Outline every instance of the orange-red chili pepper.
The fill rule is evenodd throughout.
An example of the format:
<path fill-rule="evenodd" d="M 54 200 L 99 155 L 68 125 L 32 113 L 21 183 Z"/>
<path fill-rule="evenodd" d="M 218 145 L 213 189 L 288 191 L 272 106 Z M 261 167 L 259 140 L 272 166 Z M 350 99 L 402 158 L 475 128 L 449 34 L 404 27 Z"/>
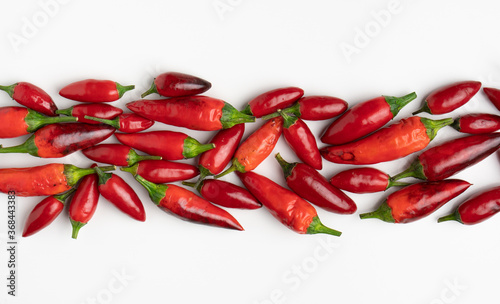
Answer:
<path fill-rule="evenodd" d="M 122 97 L 124 93 L 135 88 L 135 85 L 123 86 L 116 82 L 109 80 L 85 79 L 87 80 L 78 81 L 70 84 L 62 88 L 59 93 L 63 97 L 73 100 L 83 102 L 111 102 L 117 100 Z"/>
<path fill-rule="evenodd" d="M 211 88 L 211 83 L 205 80 L 195 76 L 177 72 L 167 72 L 161 74 L 155 78 L 149 90 L 143 93 L 141 96 L 143 98 L 153 93 L 156 93 L 162 96 L 169 97 L 174 97 L 194 95 L 203 93 Z"/>
<path fill-rule="evenodd" d="M 41 113 L 48 116 L 56 116 L 57 107 L 52 99 L 45 91 L 38 87 L 30 83 L 24 82 L 19 82 L 9 86 L 0 86 L 0 90 L 4 91 L 12 98 L 20 104 L 33 110 Z"/>

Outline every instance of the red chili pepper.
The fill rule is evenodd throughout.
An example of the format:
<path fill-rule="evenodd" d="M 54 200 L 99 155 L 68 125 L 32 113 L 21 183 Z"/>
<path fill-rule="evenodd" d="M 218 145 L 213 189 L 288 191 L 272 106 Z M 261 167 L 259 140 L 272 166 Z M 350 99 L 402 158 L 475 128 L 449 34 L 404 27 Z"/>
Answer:
<path fill-rule="evenodd" d="M 148 119 L 133 113 L 126 113 L 120 115 L 112 120 L 93 117 L 89 116 L 85 116 L 85 119 L 87 119 L 106 124 L 112 126 L 118 130 L 122 132 L 129 133 L 133 133 L 143 131 L 151 127 L 154 123 L 154 121 Z"/>
<path fill-rule="evenodd" d="M 281 113 L 288 114 L 292 114 L 304 120 L 325 120 L 333 118 L 345 112 L 348 106 L 347 102 L 339 98 L 328 96 L 307 96 L 299 99 L 295 104 L 290 107 L 283 109 Z M 261 117 L 264 119 L 268 119 L 279 116 L 277 112 Z"/>
<path fill-rule="evenodd" d="M 486 95 L 493 105 L 499 110 L 500 110 L 500 90 L 495 88 L 484 87 L 483 90 Z"/>
<path fill-rule="evenodd" d="M 83 102 L 111 102 L 120 99 L 124 93 L 135 88 L 135 85 L 123 86 L 116 82 L 108 80 L 85 79 L 87 80 L 78 81 L 70 84 L 62 88 L 59 93 L 63 97 L 73 100 Z"/>
<path fill-rule="evenodd" d="M 56 111 L 56 113 L 68 116 L 72 116 L 77 118 L 79 122 L 82 122 L 90 124 L 99 124 L 101 123 L 93 120 L 85 119 L 84 116 L 89 116 L 106 119 L 112 119 L 118 116 L 123 113 L 123 110 L 108 104 L 92 103 L 87 104 L 81 104 L 73 106 L 69 108 Z"/>
<path fill-rule="evenodd" d="M 410 184 L 393 181 L 389 175 L 375 168 L 364 167 L 360 168 L 356 168 L 343 171 L 337 174 L 330 179 L 331 184 L 341 189 L 354 193 L 371 193 L 384 191 L 393 186 L 406 186 Z"/>
<path fill-rule="evenodd" d="M 56 116 L 57 107 L 52 99 L 45 91 L 38 87 L 30 83 L 24 82 L 19 82 L 9 86 L 0 86 L 0 90 L 6 91 L 5 92 L 18 103 L 35 111 L 39 112 L 48 116 Z"/>
<path fill-rule="evenodd" d="M 360 219 L 373 218 L 377 218 L 383 221 L 393 223 L 407 223 L 412 222 L 427 216 L 442 206 L 447 202 L 464 192 L 471 184 L 465 181 L 459 180 L 442 180 L 444 181 L 426 182 L 422 182 L 405 187 L 389 195 L 378 209 L 369 213 L 360 214 Z"/>
<path fill-rule="evenodd" d="M 224 129 L 229 128 L 237 124 L 255 121 L 255 117 L 241 113 L 232 106 L 222 100 L 204 96 L 190 96 L 188 97 L 176 97 L 168 99 L 156 100 L 140 100 L 131 102 L 126 105 L 128 109 L 137 114 L 152 120 L 179 127 L 183 127 L 194 130 L 209 131 Z"/>
<path fill-rule="evenodd" d="M 131 173 L 133 175 L 139 175 L 150 182 L 157 183 L 171 183 L 171 182 L 187 180 L 196 177 L 199 173 L 198 168 L 189 164 L 173 162 L 162 160 L 142 160 L 129 167 L 122 167 L 120 170 Z"/>
<path fill-rule="evenodd" d="M 436 135 L 439 129 L 454 122 L 451 118 L 440 120 L 432 120 L 422 117 L 415 116 L 400 120 L 398 123 L 393 124 L 357 141 L 341 145 L 322 148 L 320 152 L 325 159 L 334 163 L 351 164 L 373 164 L 398 159 L 425 148 Z"/>
<path fill-rule="evenodd" d="M 151 132 L 133 133 L 116 133 L 115 135 L 118 140 L 123 144 L 152 155 L 156 155 L 160 156 L 165 160 L 178 160 L 186 158 L 192 158 L 203 152 L 214 148 L 214 144 L 201 144 L 195 139 L 181 132 L 167 131 L 149 131 Z"/>
<path fill-rule="evenodd" d="M 324 233 L 336 236 L 340 236 L 341 232 L 327 227 L 322 224 L 318 216 L 315 208 L 309 203 L 293 192 L 281 186 L 267 178 L 254 172 L 250 171 L 245 173 L 237 172 L 237 174 L 245 186 L 270 212 L 274 217 L 287 227 L 296 232 L 302 234 L 309 234 Z"/>
<path fill-rule="evenodd" d="M 295 102 L 303 96 L 304 92 L 302 89 L 295 87 L 287 87 L 272 90 L 259 95 L 249 102 L 245 109 L 242 112 L 242 113 L 254 116 L 258 118 L 275 112 L 280 109 L 284 109 L 291 106 Z"/>
<path fill-rule="evenodd" d="M 338 145 L 354 141 L 377 130 L 386 124 L 396 116 L 402 108 L 417 97 L 414 92 L 401 97 L 383 96 L 359 103 L 354 106 L 337 119 L 328 127 L 320 138 L 323 143 Z"/>
<path fill-rule="evenodd" d="M 142 94 L 141 97 L 143 98 L 150 94 L 155 93 L 167 97 L 174 97 L 194 95 L 203 93 L 211 88 L 211 83 L 201 78 L 186 74 L 175 72 L 167 72 L 160 75 L 154 79 L 150 89 Z"/>
<path fill-rule="evenodd" d="M 414 114 L 425 112 L 432 114 L 446 114 L 458 108 L 466 103 L 478 92 L 481 87 L 481 83 L 477 81 L 464 81 L 451 84 L 438 89 L 432 92 L 427 96 L 421 109 L 413 113 Z"/>
<path fill-rule="evenodd" d="M 118 166 L 130 166 L 140 161 L 145 160 L 161 160 L 161 156 L 139 155 L 131 148 L 127 146 L 118 144 L 101 144 L 99 145 L 93 146 L 83 150 L 82 151 L 83 154 L 90 159 L 97 162 L 106 163 Z"/>
<path fill-rule="evenodd" d="M 138 221 L 145 221 L 146 217 L 143 205 L 140 199 L 131 187 L 120 177 L 118 175 L 104 172 L 98 168 L 94 168 L 99 178 L 98 188 L 99 192 L 103 197 L 114 205 L 123 212 Z"/>
<path fill-rule="evenodd" d="M 63 157 L 76 151 L 84 149 L 94 145 L 106 139 L 114 133 L 115 129 L 109 126 L 99 125 L 90 125 L 82 123 L 57 123 L 45 126 L 38 130 L 21 145 L 10 147 L 0 147 L 0 153 L 28 153 L 33 156 L 44 158 L 54 158 Z"/>
<path fill-rule="evenodd" d="M 44 199 L 35 206 L 33 210 L 29 214 L 25 224 L 22 236 L 25 237 L 31 236 L 46 227 L 55 220 L 60 213 L 64 210 L 65 200 L 74 192 L 74 188 L 67 191 L 67 192 L 57 195 L 50 196 Z"/>
<path fill-rule="evenodd" d="M 441 222 L 451 220 L 455 220 L 466 225 L 471 225 L 479 223 L 491 217 L 500 211 L 500 187 L 497 186 L 486 191 L 476 194 L 458 206 L 453 213 L 438 219 L 438 222 Z"/>
<path fill-rule="evenodd" d="M 478 134 L 491 133 L 500 129 L 500 116 L 492 114 L 482 113 L 476 114 L 469 114 L 462 116 L 455 120 L 451 126 L 460 132 L 464 133 L 473 134 Z"/>

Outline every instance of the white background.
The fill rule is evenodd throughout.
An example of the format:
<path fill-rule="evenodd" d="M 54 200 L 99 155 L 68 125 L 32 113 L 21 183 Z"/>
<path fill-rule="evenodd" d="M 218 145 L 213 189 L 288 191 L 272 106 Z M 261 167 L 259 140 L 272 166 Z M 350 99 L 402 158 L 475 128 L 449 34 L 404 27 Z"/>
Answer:
<path fill-rule="evenodd" d="M 435 88 L 460 80 L 480 80 L 484 86 L 500 87 L 500 22 L 497 1 L 417 1 L 399 0 L 355 1 L 253 1 L 231 0 L 155 1 L 69 1 L 41 0 L 4 3 L 0 12 L 1 85 L 26 80 L 40 86 L 52 95 L 60 109 L 75 104 L 58 96 L 58 91 L 68 83 L 87 78 L 110 79 L 125 84 L 135 84 L 137 88 L 115 104 L 122 108 L 148 88 L 153 77 L 167 70 L 193 74 L 211 81 L 213 88 L 205 94 L 223 99 L 240 109 L 254 96 L 271 89 L 291 85 L 302 87 L 307 95 L 320 94 L 342 97 L 351 105 L 381 95 L 400 96 L 415 91 L 419 97 L 401 112 L 397 119 L 407 116 L 420 107 L 423 97 Z M 131 184 L 143 200 L 147 214 L 146 223 L 134 222 L 102 198 L 94 218 L 80 231 L 79 240 L 71 240 L 71 227 L 66 212 L 39 234 L 18 241 L 17 297 L 7 296 L 7 251 L 0 249 L 0 303 L 7 303 L 419 303 L 493 303 L 498 301 L 500 238 L 498 232 L 500 216 L 475 226 L 465 226 L 455 222 L 437 224 L 436 220 L 471 195 L 499 184 L 500 168 L 496 153 L 476 166 L 454 176 L 474 183 L 465 193 L 425 219 L 406 225 L 389 224 L 375 219 L 361 221 L 357 214 L 375 209 L 392 190 L 378 194 L 350 195 L 359 206 L 355 215 L 336 215 L 317 208 L 323 223 L 344 233 L 340 238 L 326 235 L 299 235 L 285 228 L 265 210 L 229 210 L 247 230 L 241 232 L 188 223 L 162 212 L 150 200 L 145 190 L 128 175 L 116 172 Z M 0 156 L 0 167 L 23 167 L 59 161 L 86 167 L 91 163 L 79 152 L 62 159 L 40 159 L 27 155 L 6 154 Z M 465 107 L 441 118 L 473 112 L 498 113 L 481 90 Z M 19 198 L 17 207 L 19 236 L 28 213 L 42 197 Z M 255 170 L 283 185 L 284 181 L 276 161 L 271 156 Z M 0 215 L 1 249 L 6 247 L 7 195 L 0 195 Z M 392 175 L 404 169 L 416 156 L 374 166 Z M 203 142 L 208 141 L 214 133 L 178 129 L 158 123 L 151 130 L 169 129 L 186 132 Z M 450 127 L 441 131 L 431 146 L 461 135 Z M 328 178 L 349 167 L 324 162 L 323 175 Z M 298 161 L 282 138 L 276 148 L 288 161 Z M 307 123 L 317 136 L 330 122 Z M 3 92 L 0 98 L 2 106 L 15 104 Z M 0 141 L 5 146 L 21 143 L 27 138 Z M 247 126 L 247 135 L 260 126 L 259 122 Z M 234 174 L 225 179 L 239 184 Z"/>

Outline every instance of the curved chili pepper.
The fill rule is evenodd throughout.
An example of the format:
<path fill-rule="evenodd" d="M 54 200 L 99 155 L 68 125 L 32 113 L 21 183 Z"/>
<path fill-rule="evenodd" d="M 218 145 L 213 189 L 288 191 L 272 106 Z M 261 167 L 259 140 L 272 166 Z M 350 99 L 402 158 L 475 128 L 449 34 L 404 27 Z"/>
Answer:
<path fill-rule="evenodd" d="M 328 96 L 307 96 L 299 99 L 295 104 L 290 107 L 283 109 L 281 113 L 288 114 L 292 114 L 304 120 L 325 120 L 333 118 L 343 113 L 347 110 L 348 104 L 347 102 L 339 98 Z M 270 118 L 280 116 L 277 112 L 261 117 L 266 120 Z"/>
<path fill-rule="evenodd" d="M 72 116 L 77 118 L 79 122 L 82 122 L 90 124 L 100 124 L 100 122 L 84 118 L 85 116 L 89 116 L 106 119 L 112 119 L 118 116 L 123 113 L 123 110 L 108 104 L 92 103 L 82 104 L 76 105 L 66 109 L 57 110 L 56 113 L 68 116 Z"/>
<path fill-rule="evenodd" d="M 295 102 L 303 96 L 304 92 L 301 88 L 295 87 L 286 87 L 272 90 L 261 94 L 256 97 L 250 101 L 242 113 L 254 116 L 258 118 L 275 112 L 280 109 L 284 109 L 291 106 Z"/>
<path fill-rule="evenodd" d="M 472 134 L 476 134 L 491 133 L 500 129 L 500 116 L 492 114 L 482 113 L 475 114 L 469 114 L 462 116 L 455 120 L 451 126 L 460 132 L 465 133 Z"/>
<path fill-rule="evenodd" d="M 142 160 L 129 167 L 121 167 L 120 170 L 131 173 L 133 175 L 139 175 L 151 182 L 160 184 L 186 180 L 196 177 L 199 173 L 198 168 L 189 164 L 173 162 L 162 160 Z"/>
<path fill-rule="evenodd" d="M 325 159 L 334 163 L 351 164 L 373 164 L 398 159 L 410 154 L 424 149 L 437 134 L 438 130 L 443 127 L 452 123 L 454 119 L 432 120 L 417 116 L 413 116 L 381 129 L 370 135 L 357 141 L 341 145 L 322 148 L 320 152 Z"/>
<path fill-rule="evenodd" d="M 279 185 L 266 177 L 251 171 L 245 173 L 237 172 L 237 174 L 245 186 L 270 212 L 275 218 L 290 229 L 300 234 L 309 234 L 324 233 L 336 236 L 340 236 L 341 232 L 327 227 L 322 224 L 318 216 L 315 208 L 309 203 L 293 192 Z"/>
<path fill-rule="evenodd" d="M 481 87 L 481 82 L 475 81 L 464 81 L 451 84 L 438 89 L 432 92 L 427 96 L 421 109 L 413 113 L 414 115 L 418 113 L 425 112 L 432 114 L 446 114 L 458 108 L 466 103 L 478 92 Z"/>
<path fill-rule="evenodd" d="M 116 82 L 108 80 L 85 79 L 87 80 L 78 81 L 70 84 L 62 88 L 58 93 L 63 97 L 73 100 L 83 102 L 111 102 L 120 99 L 124 93 L 135 88 L 135 85 L 123 86 Z"/>
<path fill-rule="evenodd" d="M 20 104 L 33 110 L 41 113 L 48 116 L 56 116 L 57 107 L 52 99 L 45 91 L 38 87 L 30 83 L 24 82 L 19 82 L 9 86 L 0 86 L 0 90 L 5 91 L 13 99 Z"/>
<path fill-rule="evenodd" d="M 0 147 L 0 153 L 27 153 L 33 156 L 44 158 L 54 158 L 63 157 L 76 151 L 84 149 L 94 145 L 106 139 L 113 134 L 115 130 L 113 127 L 102 125 L 90 125 L 83 123 L 58 123 L 45 126 L 38 130 L 23 143 L 17 146 L 9 147 Z"/>
<path fill-rule="evenodd" d="M 337 174 L 330 179 L 330 183 L 338 188 L 354 193 L 371 193 L 384 191 L 393 186 L 406 186 L 410 184 L 393 181 L 389 175 L 375 168 L 364 167 L 360 168 L 356 168 L 343 171 Z"/>
<path fill-rule="evenodd" d="M 206 96 L 190 96 L 186 97 L 176 97 L 168 99 L 156 100 L 140 100 L 131 102 L 126 105 L 128 109 L 137 114 L 152 120 L 179 127 L 183 127 L 194 130 L 209 131 L 224 129 L 229 128 L 237 124 L 255 121 L 255 117 L 244 114 L 235 109 L 232 105 L 221 100 Z"/>
<path fill-rule="evenodd" d="M 396 116 L 402 108 L 418 96 L 414 92 L 401 97 L 383 96 L 368 100 L 357 104 L 348 110 L 341 116 L 330 124 L 323 134 L 320 139 L 324 143 L 338 145 L 354 141 L 377 130 L 386 124 Z"/>
<path fill-rule="evenodd" d="M 118 140 L 123 144 L 152 155 L 156 155 L 160 156 L 165 160 L 178 160 L 186 158 L 192 158 L 203 152 L 215 148 L 214 144 L 201 144 L 195 139 L 181 132 L 167 131 L 149 131 L 151 132 L 135 133 L 116 133 L 115 135 Z"/>
<path fill-rule="evenodd" d="M 125 133 L 133 133 L 143 131 L 151 127 L 154 123 L 154 121 L 148 119 L 133 113 L 126 113 L 120 115 L 112 120 L 93 117 L 85 115 L 85 119 L 87 119 L 106 124 L 112 126 L 118 130 Z"/>
<path fill-rule="evenodd" d="M 444 181 L 426 182 L 422 182 L 405 187 L 389 195 L 379 208 L 372 212 L 360 214 L 360 219 L 373 218 L 377 218 L 383 221 L 393 223 L 407 223 L 412 222 L 427 216 L 442 206 L 447 202 L 464 192 L 471 184 L 462 180 L 442 180 Z"/>
<path fill-rule="evenodd" d="M 211 87 L 211 83 L 198 77 L 177 72 L 169 72 L 158 75 L 154 80 L 149 90 L 143 93 L 141 96 L 143 98 L 153 93 L 156 93 L 162 96 L 169 97 L 174 97 L 194 95 L 200 94 L 210 89 Z"/>
<path fill-rule="evenodd" d="M 484 87 L 483 90 L 492 104 L 500 111 L 500 90 L 495 88 Z"/>
<path fill-rule="evenodd" d="M 498 186 L 475 195 L 459 205 L 452 214 L 439 218 L 438 222 L 454 220 L 466 225 L 471 225 L 479 223 L 491 217 L 500 211 L 500 188 Z"/>
<path fill-rule="evenodd" d="M 138 221 L 145 221 L 146 217 L 143 205 L 140 199 L 132 188 L 120 177 L 118 175 L 104 172 L 98 168 L 94 168 L 99 177 L 98 188 L 99 192 L 103 197 L 114 205 L 123 212 Z"/>
<path fill-rule="evenodd" d="M 145 160 L 161 160 L 161 156 L 139 155 L 131 148 L 127 146 L 119 144 L 101 144 L 99 145 L 93 146 L 83 150 L 82 151 L 83 154 L 90 159 L 97 162 L 106 163 L 118 166 L 130 166 L 140 161 Z"/>

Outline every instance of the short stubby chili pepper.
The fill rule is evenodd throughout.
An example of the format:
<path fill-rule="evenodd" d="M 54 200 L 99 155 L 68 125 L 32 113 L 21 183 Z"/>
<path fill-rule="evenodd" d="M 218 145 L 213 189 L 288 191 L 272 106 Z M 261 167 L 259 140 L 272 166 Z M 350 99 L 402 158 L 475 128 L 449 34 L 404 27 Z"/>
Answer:
<path fill-rule="evenodd" d="M 343 214 L 353 214 L 357 209 L 355 202 L 339 189 L 328 182 L 328 180 L 312 167 L 306 164 L 300 163 L 289 163 L 284 160 L 279 153 L 275 156 L 281 167 L 287 184 L 293 191 L 301 197 L 307 200 L 313 204 L 331 212 Z"/>
<path fill-rule="evenodd" d="M 415 92 L 401 97 L 383 96 L 371 99 L 357 104 L 348 110 L 337 119 L 331 123 L 323 133 L 320 139 L 323 143 L 334 145 L 339 145 L 354 141 L 379 129 L 393 119 L 400 111 L 406 105 L 417 97 Z"/>
<path fill-rule="evenodd" d="M 83 150 L 82 149 L 82 153 L 88 158 L 94 161 L 119 166 L 131 166 L 136 163 L 143 160 L 160 160 L 161 156 L 141 155 L 137 154 L 133 149 L 127 146 L 119 144 L 99 144 L 101 145 L 96 145 Z"/>
<path fill-rule="evenodd" d="M 244 185 L 269 211 L 276 219 L 290 229 L 300 234 L 310 234 L 323 233 L 336 236 L 340 236 L 342 232 L 329 228 L 322 224 L 318 216 L 316 209 L 308 202 L 295 193 L 281 186 L 268 178 L 251 171 L 245 173 L 237 172 L 237 174 Z"/>
<path fill-rule="evenodd" d="M 486 220 L 500 211 L 500 188 L 498 186 L 476 194 L 459 205 L 452 214 L 439 218 L 437 222 L 443 222 L 445 221 L 454 220 L 466 225 L 470 225 L 477 224 Z"/>
<path fill-rule="evenodd" d="M 337 174 L 330 179 L 330 183 L 340 189 L 354 193 L 371 193 L 384 191 L 391 187 L 398 186 L 406 186 L 410 184 L 394 181 L 392 181 L 389 175 L 377 169 L 368 167 L 363 167 L 361 168 L 356 168 L 345 170 Z"/>
<path fill-rule="evenodd" d="M 38 87 L 30 83 L 24 82 L 19 82 L 9 86 L 0 86 L 0 90 L 4 91 L 12 98 L 17 102 L 22 105 L 33 110 L 41 113 L 48 116 L 56 116 L 57 107 L 51 97 L 45 91 Z"/>
<path fill-rule="evenodd" d="M 133 133 L 115 133 L 116 138 L 123 144 L 151 155 L 161 156 L 165 160 L 178 160 L 195 157 L 203 152 L 215 148 L 214 144 L 202 144 L 195 139 L 182 132 L 168 131 L 149 131 L 151 132 Z"/>
<path fill-rule="evenodd" d="M 441 120 L 431 120 L 423 117 L 413 116 L 402 120 L 387 127 L 383 128 L 368 136 L 357 141 L 341 145 L 322 148 L 320 151 L 323 157 L 327 160 L 335 163 L 364 165 L 365 164 L 374 164 L 398 159 L 425 148 L 437 134 L 438 130 L 445 126 L 450 125 L 454 120 L 450 118 Z"/>
<path fill-rule="evenodd" d="M 393 181 L 408 177 L 413 177 L 424 180 L 435 181 L 442 180 L 455 174 L 479 162 L 496 151 L 500 148 L 500 133 L 471 135 L 451 140 L 429 149 L 420 154 L 414 162 L 407 169 L 393 177 Z"/>
<path fill-rule="evenodd" d="M 201 78 L 187 74 L 176 72 L 167 72 L 159 75 L 155 78 L 149 90 L 143 93 L 141 96 L 143 98 L 153 93 L 156 93 L 162 96 L 169 97 L 174 97 L 195 95 L 203 93 L 211 88 L 211 83 Z"/>
<path fill-rule="evenodd" d="M 432 114 L 446 114 L 460 107 L 469 101 L 481 88 L 481 82 L 475 81 L 464 81 L 451 84 L 438 89 L 432 92 L 425 98 L 423 106 L 417 111 L 412 114 L 415 114 L 425 112 Z"/>
<path fill-rule="evenodd" d="M 300 98 L 295 104 L 290 107 L 283 109 L 281 113 L 294 115 L 304 120 L 325 120 L 333 118 L 343 113 L 347 110 L 348 104 L 347 102 L 339 98 L 327 96 L 314 95 L 316 96 L 308 96 Z M 276 112 L 271 114 L 263 116 L 262 119 L 266 120 L 281 115 Z"/>
<path fill-rule="evenodd" d="M 11 147 L 0 147 L 0 153 L 27 153 L 33 156 L 44 158 L 56 158 L 63 157 L 77 151 L 90 147 L 103 141 L 112 135 L 115 130 L 113 127 L 102 125 L 90 125 L 83 123 L 58 123 L 45 126 L 38 130 L 22 144 Z"/>
<path fill-rule="evenodd" d="M 49 117 L 30 109 L 23 107 L 12 106 L 10 107 L 0 107 L 0 120 L 2 123 L 2 128 L 0 128 L 0 138 L 12 138 L 29 134 L 48 124 L 64 122 L 73 122 L 77 119 L 73 117 Z"/>
<path fill-rule="evenodd" d="M 100 194 L 107 200 L 123 212 L 138 221 L 145 221 L 146 217 L 144 207 L 140 199 L 133 189 L 120 177 L 118 175 L 104 172 L 97 167 L 95 170 L 98 175 L 98 189 Z"/>
<path fill-rule="evenodd" d="M 38 232 L 53 222 L 64 209 L 66 199 L 74 192 L 74 187 L 64 193 L 47 197 L 38 203 L 30 213 L 25 223 L 22 235 L 23 237 L 27 237 L 32 235 Z"/>
<path fill-rule="evenodd" d="M 110 102 L 115 101 L 121 98 L 125 92 L 130 91 L 136 87 L 133 85 L 123 86 L 116 82 L 109 80 L 86 79 L 72 83 L 62 88 L 59 92 L 60 95 L 65 98 L 81 102 Z"/>
<path fill-rule="evenodd" d="M 492 114 L 484 113 L 475 113 L 469 114 L 457 118 L 451 126 L 460 132 L 465 133 L 472 134 L 476 134 L 491 133 L 496 131 L 500 129 L 500 116 Z"/>
<path fill-rule="evenodd" d="M 200 96 L 179 97 L 157 100 L 140 100 L 131 102 L 126 105 L 128 109 L 137 114 L 152 120 L 179 127 L 183 127 L 194 130 L 207 131 L 211 131 L 229 128 L 237 124 L 251 122 L 255 122 L 255 117 L 241 113 L 228 103 L 222 100 L 206 96 Z"/>
<path fill-rule="evenodd" d="M 121 167 L 120 170 L 131 173 L 133 175 L 139 175 L 151 182 L 160 184 L 165 183 L 169 183 L 177 181 L 186 181 L 199 175 L 199 171 L 197 167 L 189 164 L 174 162 L 163 160 L 142 160 L 129 167 Z"/>
<path fill-rule="evenodd" d="M 368 213 L 360 214 L 360 219 L 376 218 L 389 223 L 407 223 L 415 221 L 425 217 L 429 215 L 449 201 L 464 192 L 471 184 L 462 180 L 445 180 L 441 181 L 416 183 L 401 189 L 389 195 L 385 201 L 380 206 L 377 210 Z"/>
<path fill-rule="evenodd" d="M 118 130 L 125 133 L 133 133 L 143 131 L 150 128 L 154 123 L 154 121 L 133 113 L 124 113 L 115 118 L 111 120 L 87 116 L 85 116 L 85 119 L 91 120 L 102 123 L 112 126 Z"/>
<path fill-rule="evenodd" d="M 484 87 L 483 90 L 492 104 L 500 111 L 500 90 L 496 88 L 486 87 Z"/>
<path fill-rule="evenodd" d="M 56 113 L 61 115 L 72 116 L 78 119 L 78 121 L 90 124 L 100 124 L 100 122 L 92 120 L 86 119 L 83 117 L 89 116 L 106 119 L 112 119 L 118 116 L 123 113 L 123 110 L 114 106 L 108 104 L 92 103 L 86 104 L 79 104 L 66 109 L 57 110 Z"/>
<path fill-rule="evenodd" d="M 256 97 L 250 101 L 242 113 L 254 116 L 258 118 L 275 112 L 280 109 L 284 109 L 289 107 L 292 105 L 303 96 L 304 92 L 301 88 L 295 87 L 286 87 L 272 90 L 261 94 Z"/>

